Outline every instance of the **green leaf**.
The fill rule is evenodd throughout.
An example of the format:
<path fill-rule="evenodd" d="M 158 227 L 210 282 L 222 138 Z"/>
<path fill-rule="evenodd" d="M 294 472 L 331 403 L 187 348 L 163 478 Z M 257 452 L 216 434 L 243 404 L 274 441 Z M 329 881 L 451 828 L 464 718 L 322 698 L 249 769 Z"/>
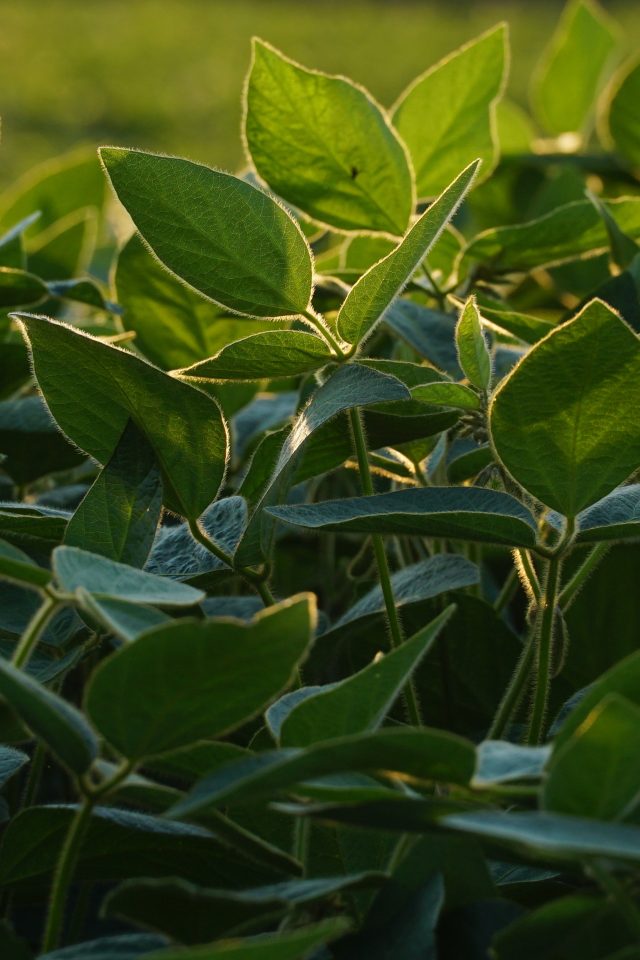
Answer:
<path fill-rule="evenodd" d="M 162 469 L 166 506 L 194 520 L 216 496 L 224 476 L 227 448 L 227 430 L 217 403 L 197 389 L 165 374 L 132 354 L 58 322 L 21 313 L 18 317 L 32 353 L 35 374 L 48 407 L 63 433 L 88 454 L 103 464 L 110 459 L 129 420 L 145 435 Z"/>
<path fill-rule="evenodd" d="M 451 54 L 412 82 L 393 108 L 393 122 L 409 148 L 416 174 L 417 192 L 420 197 L 432 197 L 442 191 L 456 171 L 478 156 L 483 160 L 483 179 L 491 173 L 500 154 L 497 140 L 495 110 L 505 87 L 508 69 L 508 27 L 503 22 Z"/>
<path fill-rule="evenodd" d="M 640 709 L 619 695 L 611 693 L 604 697 L 584 719 L 579 727 L 554 750 L 542 794 L 542 804 L 547 810 L 604 820 L 620 820 L 630 818 L 640 804 Z"/>
<path fill-rule="evenodd" d="M 149 934 L 122 934 L 113 936 L 101 937 L 96 940 L 82 942 L 40 955 L 39 960 L 134 960 L 143 955 L 148 955 L 150 951 L 161 948 L 166 945 L 165 937 Z"/>
<path fill-rule="evenodd" d="M 522 812 L 480 811 L 445 815 L 440 821 L 446 827 L 474 835 L 481 840 L 501 846 L 525 858 L 553 862 L 570 862 L 602 857 L 627 863 L 640 863 L 640 828 L 613 823 L 608 823 L 547 812 Z"/>
<path fill-rule="evenodd" d="M 198 944 L 238 931 L 261 918 L 271 919 L 306 905 L 332 899 L 346 892 L 379 885 L 384 879 L 384 874 L 369 872 L 353 875 L 293 880 L 240 891 L 199 887 L 180 880 L 155 880 L 127 881 L 106 897 L 104 908 L 107 915 L 120 917 L 151 929 L 158 930 L 185 944 Z"/>
<path fill-rule="evenodd" d="M 488 390 L 491 380 L 491 360 L 489 352 L 482 330 L 479 311 L 475 299 L 470 296 L 462 310 L 456 329 L 456 343 L 458 351 L 460 365 L 465 375 L 472 385 L 484 391 Z"/>
<path fill-rule="evenodd" d="M 558 136 L 568 132 L 584 133 L 592 116 L 593 106 L 606 68 L 617 45 L 618 34 L 602 9 L 593 0 L 572 0 L 567 6 L 534 77 L 531 93 L 532 102 L 537 119 L 550 134 Z"/>
<path fill-rule="evenodd" d="M 617 914 L 614 906 L 605 900 L 582 893 L 553 900 L 538 907 L 497 934 L 493 948 L 496 960 L 538 960 L 543 957 L 547 960 L 564 960 L 569 957 L 581 960 L 605 960 L 611 948 L 628 943 L 628 933 L 623 918 Z"/>
<path fill-rule="evenodd" d="M 0 694 L 38 738 L 44 742 L 58 760 L 72 772 L 82 774 L 90 767 L 99 752 L 97 739 L 81 713 L 74 707 L 4 659 L 0 659 Z"/>
<path fill-rule="evenodd" d="M 462 252 L 458 265 L 459 272 L 465 274 L 477 263 L 486 263 L 493 274 L 524 272 L 541 267 L 558 265 L 608 252 L 609 237 L 603 220 L 589 200 L 577 200 L 558 207 L 539 218 L 520 224 L 492 228 L 477 235 Z M 622 230 L 635 240 L 640 239 L 640 199 L 632 196 L 603 202 Z"/>
<path fill-rule="evenodd" d="M 417 666 L 430 649 L 453 612 L 454 607 L 450 607 L 399 647 L 374 660 L 362 670 L 304 700 L 295 706 L 285 719 L 280 729 L 280 743 L 285 747 L 305 747 L 321 741 L 378 729 L 384 720 Z"/>
<path fill-rule="evenodd" d="M 470 742 L 447 732 L 426 728 L 393 727 L 318 743 L 305 749 L 292 748 L 262 753 L 228 764 L 198 782 L 188 795 L 171 809 L 170 815 L 179 818 L 192 816 L 200 811 L 224 805 L 254 803 L 309 780 L 344 772 L 374 772 L 422 781 L 434 780 L 465 785 L 470 782 L 475 764 L 475 750 Z"/>
<path fill-rule="evenodd" d="M 606 136 L 623 158 L 636 170 L 640 167 L 640 122 L 636 107 L 640 90 L 640 62 L 634 60 L 630 65 L 626 64 L 615 77 L 608 95 L 609 101 L 605 108 L 605 116 L 602 123 Z"/>
<path fill-rule="evenodd" d="M 262 40 L 254 39 L 252 63 L 246 86 L 244 130 L 247 149 L 258 173 L 275 192 L 319 222 L 344 230 L 369 230 L 401 235 L 406 230 L 414 205 L 414 184 L 406 149 L 391 126 L 385 113 L 365 90 L 346 79 L 308 70 L 290 60 Z"/>
<path fill-rule="evenodd" d="M 15 223 L 39 211 L 39 217 L 29 229 L 29 236 L 34 236 L 69 214 L 81 208 L 102 206 L 105 193 L 104 180 L 93 149 L 80 148 L 45 162 L 30 170 L 2 195 L 0 202 L 0 219 L 6 223 Z"/>
<path fill-rule="evenodd" d="M 188 607 L 200 602 L 204 596 L 203 592 L 185 584 L 149 573 L 72 546 L 59 546 L 52 553 L 52 569 L 59 586 L 65 591 L 73 593 L 80 587 L 99 598 L 112 598 L 144 604 L 156 604 L 169 607 Z"/>
<path fill-rule="evenodd" d="M 20 269 L 15 269 L 7 267 L 0 267 L 0 308 L 8 308 L 36 304 L 47 298 L 48 294 L 47 285 L 35 275 Z"/>
<path fill-rule="evenodd" d="M 392 575 L 391 580 L 396 606 L 400 609 L 421 603 L 443 593 L 473 585 L 478 582 L 479 572 L 477 566 L 459 554 L 442 553 L 403 568 Z M 321 646 L 335 641 L 347 631 L 351 637 L 355 626 L 369 632 L 386 610 L 381 586 L 377 584 L 351 607 L 327 630 L 322 635 Z"/>
<path fill-rule="evenodd" d="M 164 525 L 159 528 L 146 568 L 149 572 L 162 576 L 186 580 L 198 585 L 207 585 L 218 575 L 222 576 L 230 574 L 230 567 L 194 539 L 187 523 L 175 525 Z M 233 554 L 246 526 L 247 520 L 247 504 L 241 496 L 225 497 L 210 505 L 200 519 L 199 524 L 208 536 L 227 554 Z"/>
<path fill-rule="evenodd" d="M 73 468 L 83 461 L 83 455 L 69 443 L 52 420 L 40 396 L 30 395 L 0 402 L 0 449 L 6 456 L 3 467 L 17 484 L 28 484 L 50 473 Z"/>
<path fill-rule="evenodd" d="M 480 399 L 473 391 L 462 384 L 442 381 L 417 387 L 412 390 L 412 398 L 420 402 L 452 407 L 464 410 L 478 410 L 481 406 Z"/>
<path fill-rule="evenodd" d="M 589 190 L 587 190 L 587 197 L 593 204 L 604 222 L 608 235 L 610 250 L 610 262 L 616 271 L 624 270 L 631 265 L 640 251 L 640 246 L 620 228 L 610 210 L 603 201 Z"/>
<path fill-rule="evenodd" d="M 520 745 L 505 741 L 488 740 L 483 742 L 477 747 L 478 765 L 472 781 L 476 788 L 489 788 L 493 785 L 526 779 L 540 779 L 551 754 L 551 748 L 545 745 L 533 747 Z"/>
<path fill-rule="evenodd" d="M 180 371 L 180 377 L 198 380 L 257 380 L 293 376 L 319 369 L 332 360 L 334 356 L 328 346 L 316 335 L 300 331 L 285 330 L 260 332 L 229 344 L 214 356 Z"/>
<path fill-rule="evenodd" d="M 315 626 L 315 610 L 312 595 L 299 595 L 259 613 L 249 624 L 231 620 L 178 622 L 149 631 L 105 661 L 93 675 L 86 697 L 87 710 L 101 733 L 125 756 L 136 759 L 184 746 L 200 738 L 220 736 L 255 716 L 289 684 L 297 667 L 306 654 Z"/>
<path fill-rule="evenodd" d="M 616 694 L 626 699 L 636 706 L 640 708 L 640 652 L 634 652 L 618 662 L 588 687 L 579 701 L 562 724 L 555 740 L 557 750 L 574 735 L 586 720 L 593 709 L 597 707 L 608 694 Z"/>
<path fill-rule="evenodd" d="M 134 234 L 119 254 L 115 274 L 115 283 L 119 305 L 123 308 L 122 326 L 136 334 L 135 344 L 150 361 L 167 370 L 185 367 L 216 354 L 225 345 L 271 325 L 274 321 L 258 321 L 226 314 L 223 310 L 175 278 L 149 251 L 138 234 Z"/>
<path fill-rule="evenodd" d="M 312 293 L 312 261 L 309 247 L 296 222 L 272 197 L 244 180 L 183 159 L 130 150 L 104 147 L 100 152 L 101 159 L 117 196 L 129 213 L 143 239 L 162 263 L 174 274 L 214 302 L 237 313 L 261 318 L 295 315 L 307 311 Z"/>
<path fill-rule="evenodd" d="M 244 535 L 236 551 L 236 561 L 244 565 L 258 562 L 268 553 L 276 525 L 270 517 L 264 517 L 264 508 L 284 497 L 291 483 L 293 470 L 304 447 L 311 436 L 340 413 L 353 407 L 389 401 L 410 399 L 409 389 L 396 378 L 370 369 L 362 365 L 352 363 L 341 367 L 325 381 L 313 395 L 295 421 L 281 448 L 272 473 L 257 503 Z"/>
<path fill-rule="evenodd" d="M 76 510 L 67 527 L 64 541 L 66 546 L 74 546 L 135 567 L 143 567 L 154 540 L 162 506 L 162 482 L 152 447 L 132 422 L 128 421 L 124 431 L 111 457 Z"/>
<path fill-rule="evenodd" d="M 458 208 L 472 184 L 481 162 L 474 161 L 460 173 L 457 177 L 429 207 L 408 232 L 394 250 L 368 270 L 351 289 L 341 307 L 336 321 L 339 334 L 349 343 L 356 344 L 370 334 L 373 328 L 393 301 L 399 295 L 442 232 Z"/>
<path fill-rule="evenodd" d="M 0 577 L 21 584 L 29 584 L 38 588 L 46 586 L 51 580 L 50 572 L 34 564 L 30 557 L 20 550 L 4 540 L 0 540 Z"/>
<path fill-rule="evenodd" d="M 140 634 L 167 622 L 170 617 L 154 607 L 110 597 L 98 597 L 88 592 L 82 587 L 77 587 L 76 592 L 80 609 L 111 634 L 126 642 L 135 640 Z"/>
<path fill-rule="evenodd" d="M 543 503 L 568 517 L 574 517 L 582 510 L 603 497 L 640 466 L 640 431 L 634 412 L 640 403 L 640 344 L 637 337 L 618 315 L 601 301 L 594 300 L 572 320 L 556 329 L 535 347 L 504 381 L 493 398 L 490 415 L 492 441 L 499 458 L 516 480 Z"/>
<path fill-rule="evenodd" d="M 77 882 L 124 880 L 139 876 L 148 877 L 179 876 L 187 881 L 237 888 L 271 882 L 282 877 L 282 872 L 256 863 L 222 841 L 215 833 L 201 827 L 169 821 L 163 818 L 111 807 L 96 807 L 93 811 L 86 836 L 80 852 L 76 872 Z M 1 839 L 0 882 L 6 887 L 39 888 L 49 884 L 76 808 L 70 805 L 32 806 L 14 817 Z"/>
<path fill-rule="evenodd" d="M 409 489 L 366 497 L 348 498 L 312 504 L 270 507 L 268 511 L 271 515 L 294 526 L 327 531 L 444 537 L 515 546 L 532 546 L 535 542 L 536 527 L 533 516 L 519 501 L 505 493 L 478 488 L 431 488 Z"/>
<path fill-rule="evenodd" d="M 0 266 L 23 270 L 26 269 L 27 261 L 24 245 L 24 232 L 39 219 L 40 213 L 36 211 L 20 221 L 0 236 Z"/>
<path fill-rule="evenodd" d="M 47 281 L 58 281 L 75 278 L 79 275 L 88 271 L 92 254 L 96 243 L 97 225 L 96 210 L 89 208 L 77 210 L 67 215 L 43 231 L 33 240 L 28 249 L 28 261 L 30 269 Z"/>
<path fill-rule="evenodd" d="M 68 515 L 61 511 L 49 510 L 45 508 L 20 504 L 0 502 L 0 536 L 12 543 L 19 543 L 29 546 L 41 548 L 49 547 L 58 545 L 63 539 L 68 520 Z"/>
<path fill-rule="evenodd" d="M 5 785 L 25 764 L 29 763 L 30 759 L 28 755 L 21 751 L 7 746 L 2 746 L 0 749 L 0 789 L 2 789 Z"/>
<path fill-rule="evenodd" d="M 394 335 L 398 336 L 422 357 L 439 369 L 456 378 L 464 376 L 460 370 L 455 342 L 455 321 L 453 317 L 425 307 L 408 299 L 398 299 L 385 314 L 384 322 Z"/>
<path fill-rule="evenodd" d="M 219 960 L 285 960 L 301 960 L 310 956 L 313 949 L 341 936 L 350 928 L 350 922 L 343 916 L 336 916 L 311 926 L 303 926 L 293 930 L 262 934 L 248 938 L 236 938 L 184 949 L 167 949 L 147 955 L 150 960 Z"/>
<path fill-rule="evenodd" d="M 640 484 L 631 484 L 615 490 L 586 510 L 579 514 L 577 541 L 583 543 L 590 543 L 604 541 L 623 541 L 640 537 Z"/>

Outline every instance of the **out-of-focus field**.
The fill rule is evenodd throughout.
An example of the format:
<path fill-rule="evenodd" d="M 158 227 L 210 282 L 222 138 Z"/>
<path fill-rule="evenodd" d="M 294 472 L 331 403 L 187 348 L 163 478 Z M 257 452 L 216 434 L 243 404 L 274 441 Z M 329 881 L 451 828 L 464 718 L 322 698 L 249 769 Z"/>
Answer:
<path fill-rule="evenodd" d="M 251 35 L 258 34 L 304 64 L 332 72 L 343 72 L 364 84 L 385 104 L 391 103 L 409 80 L 449 51 L 503 18 L 512 24 L 513 59 L 510 91 L 518 101 L 526 98 L 527 78 L 556 22 L 561 4 L 546 0 L 450 0 L 446 3 L 433 0 L 182 0 L 5 0 L 1 7 L 0 48 L 0 111 L 4 125 L 0 160 L 0 182 L 4 183 L 28 166 L 80 141 L 97 144 L 108 142 L 178 153 L 231 169 L 243 162 L 239 137 L 240 92 L 249 61 Z M 618 0 L 604 5 L 619 20 L 631 51 L 638 25 L 637 0 Z"/>

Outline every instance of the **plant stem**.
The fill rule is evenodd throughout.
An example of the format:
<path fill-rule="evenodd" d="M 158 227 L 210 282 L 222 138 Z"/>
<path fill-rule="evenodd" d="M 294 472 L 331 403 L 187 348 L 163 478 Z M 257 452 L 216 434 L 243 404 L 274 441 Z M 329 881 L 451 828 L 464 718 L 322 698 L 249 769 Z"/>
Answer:
<path fill-rule="evenodd" d="M 61 605 L 59 598 L 46 593 L 41 605 L 35 613 L 27 626 L 14 651 L 11 662 L 17 669 L 23 669 L 27 664 L 35 648 L 48 624 Z"/>
<path fill-rule="evenodd" d="M 41 951 L 46 953 L 55 949 L 58 945 L 64 917 L 64 912 L 69 888 L 75 869 L 81 846 L 88 828 L 95 800 L 92 796 L 86 796 L 78 808 L 67 833 L 54 874 L 49 908 Z"/>
<path fill-rule="evenodd" d="M 304 318 L 309 322 L 335 353 L 338 360 L 342 361 L 347 357 L 341 348 L 340 344 L 326 324 L 320 316 L 310 309 L 303 313 Z"/>
<path fill-rule="evenodd" d="M 372 534 L 371 541 L 378 570 L 379 580 L 384 600 L 392 648 L 397 648 L 403 643 L 404 639 L 393 592 L 389 567 L 382 535 Z M 367 447 L 360 410 L 353 407 L 350 411 L 350 419 L 361 479 L 362 489 L 365 496 L 374 495 L 374 490 L 368 458 Z M 412 725 L 420 726 L 422 722 L 416 693 L 412 681 L 409 681 L 405 689 L 405 696 L 409 718 Z"/>
<path fill-rule="evenodd" d="M 553 643 L 553 636 L 559 587 L 562 558 L 560 554 L 556 554 L 548 562 L 543 591 L 539 604 L 534 627 L 537 643 L 536 684 L 527 740 L 530 746 L 540 744 L 544 730 L 544 724 L 549 692 Z"/>
<path fill-rule="evenodd" d="M 539 603 L 541 594 L 541 588 L 537 573 L 529 551 L 525 549 L 519 549 L 514 551 L 515 557 L 515 566 L 525 591 L 530 599 Z"/>
<path fill-rule="evenodd" d="M 598 543 L 590 552 L 560 593 L 558 603 L 564 612 L 567 610 L 584 584 L 586 580 L 606 554 L 610 548 L 610 543 Z"/>
<path fill-rule="evenodd" d="M 111 778 L 94 787 L 90 783 L 87 777 L 81 778 L 80 783 L 84 796 L 68 829 L 57 863 L 52 884 L 50 904 L 43 939 L 42 952 L 46 953 L 57 947 L 63 923 L 65 906 L 82 844 L 89 826 L 92 812 L 97 802 L 123 781 L 131 772 L 134 765 L 129 761 L 123 761 Z"/>
<path fill-rule="evenodd" d="M 529 679 L 535 651 L 535 626 L 530 631 L 512 677 L 507 688 L 491 725 L 486 735 L 487 739 L 501 739 L 505 734 L 514 713 L 523 697 L 526 685 Z"/>
<path fill-rule="evenodd" d="M 596 861 L 590 861 L 588 867 L 589 871 L 597 881 L 603 891 L 613 902 L 625 920 L 632 935 L 640 940 L 640 910 L 622 884 L 605 868 Z"/>
<path fill-rule="evenodd" d="M 189 520 L 189 528 L 192 536 L 206 549 L 232 570 L 244 578 L 247 583 L 259 594 L 265 606 L 270 606 L 274 604 L 275 600 L 266 582 L 265 578 L 251 568 L 234 566 L 233 558 L 222 549 L 202 530 L 197 521 Z"/>

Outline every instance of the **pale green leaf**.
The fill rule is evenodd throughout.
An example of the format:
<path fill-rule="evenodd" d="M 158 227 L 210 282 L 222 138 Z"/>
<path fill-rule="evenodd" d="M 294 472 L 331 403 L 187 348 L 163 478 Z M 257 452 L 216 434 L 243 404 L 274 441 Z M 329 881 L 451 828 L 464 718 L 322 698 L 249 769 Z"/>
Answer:
<path fill-rule="evenodd" d="M 456 328 L 456 343 L 458 351 L 460 365 L 465 375 L 472 385 L 486 392 L 491 382 L 491 357 L 482 330 L 479 311 L 475 299 L 470 296 L 462 310 Z"/>
<path fill-rule="evenodd" d="M 454 52 L 416 79 L 401 96 L 393 110 L 393 122 L 409 148 L 416 174 L 417 192 L 420 197 L 431 197 L 441 192 L 457 171 L 478 156 L 483 160 L 482 177 L 489 176 L 497 161 L 499 152 L 495 126 L 495 109 L 504 89 L 508 68 L 508 36 L 506 24 L 500 24 Z"/>
<path fill-rule="evenodd" d="M 617 32 L 602 9 L 592 0 L 572 0 L 567 6 L 533 79 L 531 97 L 537 119 L 550 134 L 557 136 L 567 133 L 584 133 L 592 116 L 593 106 L 606 68 L 617 45 Z"/>
<path fill-rule="evenodd" d="M 406 149 L 391 126 L 385 113 L 366 91 L 349 80 L 306 69 L 290 60 L 262 40 L 253 40 L 253 58 L 246 89 L 244 132 L 248 151 L 258 173 L 275 192 L 319 222 L 348 231 L 358 230 L 381 231 L 400 236 L 406 230 L 414 205 L 414 185 Z"/>
<path fill-rule="evenodd" d="M 640 95 L 640 61 L 634 60 L 630 65 L 626 64 L 616 76 L 607 95 L 608 102 L 605 103 L 602 124 L 605 139 L 609 140 L 622 157 L 637 171 L 640 167 L 640 119 L 637 106 Z"/>
<path fill-rule="evenodd" d="M 315 371 L 335 358 L 330 349 L 318 336 L 301 331 L 285 330 L 259 332 L 229 344 L 214 356 L 180 371 L 181 378 L 212 380 L 258 380 L 292 376 Z"/>
<path fill-rule="evenodd" d="M 337 328 L 341 336 L 350 343 L 357 344 L 368 335 L 387 309 L 401 292 L 438 238 L 466 195 L 472 184 L 480 165 L 480 161 L 474 161 L 453 181 L 418 220 L 394 250 L 367 271 L 350 290 L 338 313 Z"/>

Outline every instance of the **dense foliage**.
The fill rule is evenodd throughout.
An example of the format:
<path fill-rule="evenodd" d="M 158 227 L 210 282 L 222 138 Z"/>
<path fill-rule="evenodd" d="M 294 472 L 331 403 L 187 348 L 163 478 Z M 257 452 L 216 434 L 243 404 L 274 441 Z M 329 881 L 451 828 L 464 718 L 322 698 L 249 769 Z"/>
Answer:
<path fill-rule="evenodd" d="M 30 174 L 0 200 L 6 231 L 0 240 L 0 487 L 0 780 L 2 812 L 0 953 L 3 959 L 254 958 L 633 960 L 640 940 L 640 601 L 636 584 L 640 531 L 640 66 L 619 61 L 616 29 L 591 1 L 570 4 L 532 82 L 533 119 L 505 99 L 509 36 L 501 24 L 428 69 L 388 112 L 352 81 L 304 68 L 257 40 L 245 89 L 243 135 L 250 169 L 238 177 L 182 159 L 111 147 L 58 160 Z"/>

